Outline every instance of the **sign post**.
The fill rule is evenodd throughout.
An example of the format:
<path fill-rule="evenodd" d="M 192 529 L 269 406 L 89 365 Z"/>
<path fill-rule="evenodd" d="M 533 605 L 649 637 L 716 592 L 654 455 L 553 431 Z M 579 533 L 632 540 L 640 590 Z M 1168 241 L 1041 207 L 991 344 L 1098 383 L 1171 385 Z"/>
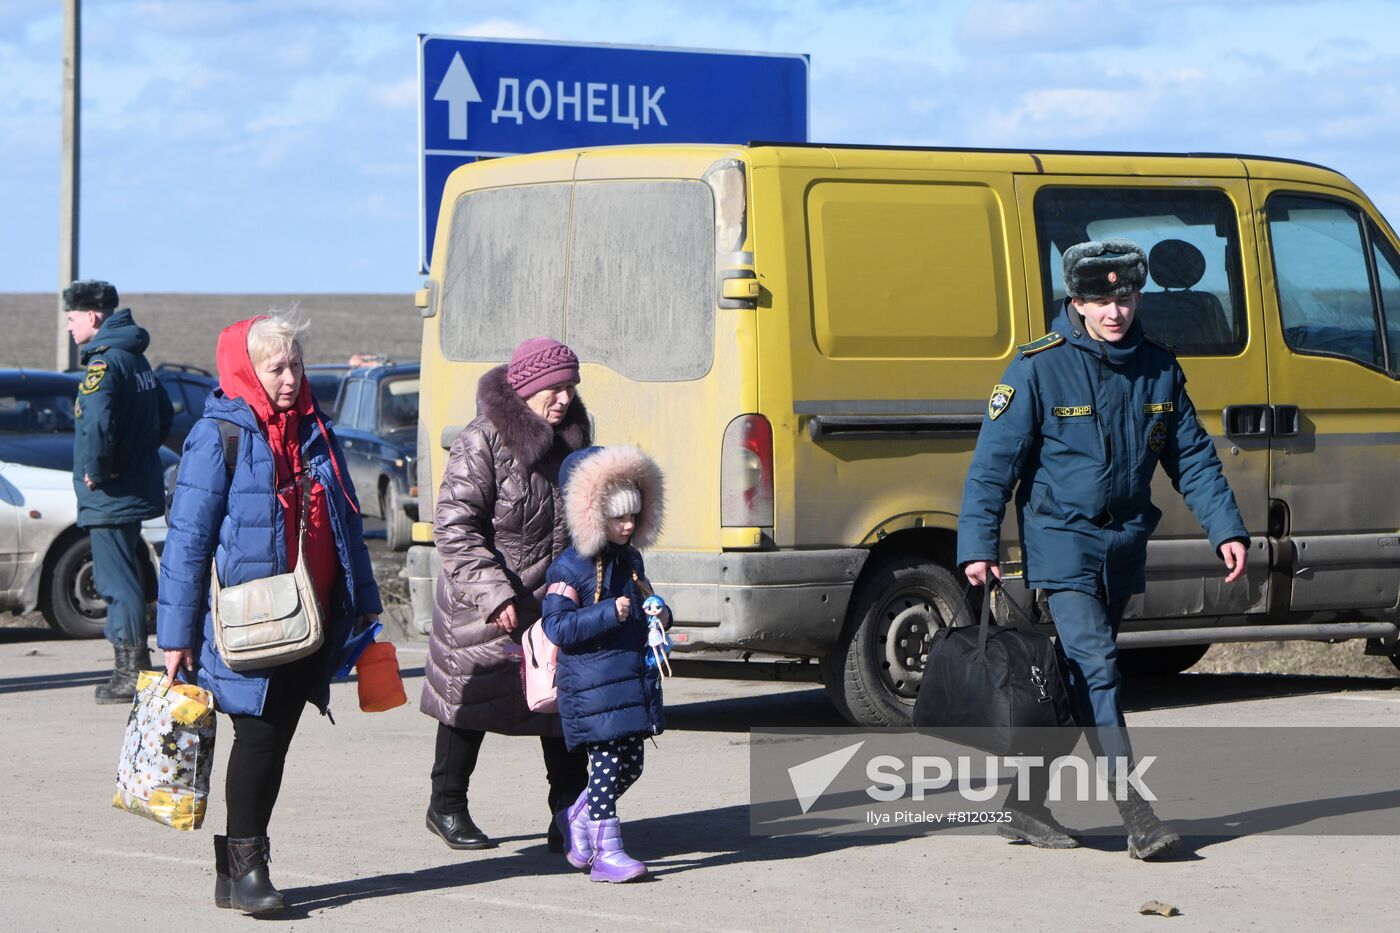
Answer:
<path fill-rule="evenodd" d="M 480 39 L 419 35 L 420 130 L 420 273 L 428 270 L 445 179 L 457 167 L 479 159 L 555 149 L 640 143 L 745 143 L 753 139 L 806 142 L 808 130 L 808 58 L 804 55 L 773 55 L 682 49 Z"/>

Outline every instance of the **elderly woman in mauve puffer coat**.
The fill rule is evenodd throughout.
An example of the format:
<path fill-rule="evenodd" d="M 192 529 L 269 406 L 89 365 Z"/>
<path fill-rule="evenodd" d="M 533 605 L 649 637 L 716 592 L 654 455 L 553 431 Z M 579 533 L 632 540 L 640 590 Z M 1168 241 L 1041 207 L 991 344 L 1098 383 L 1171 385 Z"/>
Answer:
<path fill-rule="evenodd" d="M 559 715 L 531 712 L 525 701 L 522 684 L 520 640 L 526 628 L 539 619 L 547 567 L 568 546 L 557 482 L 563 457 L 590 444 L 588 415 L 577 393 L 579 359 L 565 344 L 543 336 L 526 341 L 514 350 L 509 364 L 496 367 L 482 377 L 477 388 L 477 414 L 454 442 L 447 462 L 434 519 L 434 540 L 441 560 L 421 710 L 439 721 L 426 824 L 452 849 L 487 849 L 495 843 L 474 823 L 468 809 L 469 782 L 486 732 L 540 736 L 548 783 L 548 844 L 552 851 L 563 852 L 563 839 L 552 817 L 580 794 L 588 781 L 586 754 L 566 749 Z"/>

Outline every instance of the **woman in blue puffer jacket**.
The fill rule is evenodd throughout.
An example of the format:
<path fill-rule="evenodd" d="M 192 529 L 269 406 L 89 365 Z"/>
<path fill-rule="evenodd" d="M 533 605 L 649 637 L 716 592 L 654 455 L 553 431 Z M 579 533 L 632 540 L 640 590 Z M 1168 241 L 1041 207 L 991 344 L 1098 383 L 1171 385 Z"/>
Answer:
<path fill-rule="evenodd" d="M 545 635 L 559 648 L 556 688 L 565 741 L 569 749 L 588 748 L 590 781 L 574 803 L 556 816 L 566 842 L 566 858 L 577 868 L 589 870 L 593 881 L 623 882 L 646 876 L 647 867 L 624 852 L 615 802 L 642 773 L 645 738 L 662 733 L 664 720 L 659 667 L 647 663 L 649 623 L 641 605 L 651 592 L 639 549 L 650 545 L 659 533 L 664 511 L 663 477 L 658 466 L 638 448 L 625 447 L 589 447 L 569 455 L 560 468 L 560 482 L 567 527 L 572 543 L 549 567 L 541 622 Z"/>
<path fill-rule="evenodd" d="M 243 320 L 223 330 L 218 343 L 219 384 L 186 439 L 160 570 L 157 632 L 169 675 L 198 668 L 197 683 L 213 692 L 216 708 L 230 715 L 235 733 L 226 778 L 227 836 L 215 836 L 216 905 L 259 914 L 284 909 L 287 901 L 267 878 L 268 825 L 281 785 L 285 757 L 306 702 L 329 717 L 329 684 L 350 639 L 382 611 L 354 492 L 339 444 L 328 430 L 303 373 L 300 337 L 306 327 L 274 315 Z M 325 640 L 314 654 L 281 666 L 235 673 L 218 654 L 210 614 L 211 558 L 224 588 L 287 572 L 304 559 L 321 609 Z M 303 475 L 311 479 L 303 553 L 297 553 Z M 236 456 L 224 448 L 236 443 Z"/>

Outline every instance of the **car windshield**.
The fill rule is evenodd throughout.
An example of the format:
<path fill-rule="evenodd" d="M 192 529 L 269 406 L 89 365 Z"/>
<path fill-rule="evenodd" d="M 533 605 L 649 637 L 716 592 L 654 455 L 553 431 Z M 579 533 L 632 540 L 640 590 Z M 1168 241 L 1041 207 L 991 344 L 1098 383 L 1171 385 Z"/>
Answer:
<path fill-rule="evenodd" d="M 74 430 L 73 409 L 77 383 L 69 394 L 61 394 L 50 391 L 39 391 L 29 392 L 0 389 L 0 434 L 21 434 L 70 432 Z"/>
<path fill-rule="evenodd" d="M 419 392 L 419 377 L 415 375 L 410 377 L 387 379 L 381 381 L 379 430 L 392 431 L 416 426 L 418 418 Z"/>

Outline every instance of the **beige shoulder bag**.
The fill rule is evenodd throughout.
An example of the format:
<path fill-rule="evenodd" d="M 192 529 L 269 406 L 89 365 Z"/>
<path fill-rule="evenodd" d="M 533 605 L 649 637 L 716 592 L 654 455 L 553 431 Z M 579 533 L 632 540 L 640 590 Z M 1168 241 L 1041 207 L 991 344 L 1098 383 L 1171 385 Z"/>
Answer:
<path fill-rule="evenodd" d="M 308 477 L 304 474 L 298 484 L 300 499 L 300 516 L 297 545 L 297 563 L 293 572 L 276 575 L 225 588 L 219 585 L 217 566 L 211 563 L 212 616 L 217 649 L 226 666 L 237 672 L 284 665 L 314 653 L 323 642 L 323 625 L 304 551 L 311 485 Z"/>

